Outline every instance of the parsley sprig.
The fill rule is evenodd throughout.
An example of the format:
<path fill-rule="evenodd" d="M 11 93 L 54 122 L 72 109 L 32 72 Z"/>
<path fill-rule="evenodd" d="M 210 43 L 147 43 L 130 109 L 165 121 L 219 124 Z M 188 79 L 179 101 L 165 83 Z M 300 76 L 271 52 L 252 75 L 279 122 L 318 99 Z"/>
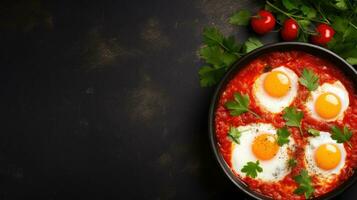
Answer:
<path fill-rule="evenodd" d="M 277 130 L 277 135 L 278 137 L 277 142 L 279 146 L 283 146 L 285 144 L 289 143 L 289 139 L 290 133 L 287 128 L 288 127 L 284 127 Z"/>
<path fill-rule="evenodd" d="M 241 170 L 241 172 L 246 173 L 246 175 L 252 177 L 252 178 L 256 178 L 258 174 L 259 173 L 263 171 L 263 170 L 260 166 L 259 160 L 255 161 L 257 162 L 251 162 L 251 161 L 246 164 Z"/>
<path fill-rule="evenodd" d="M 350 140 L 352 136 L 352 132 L 347 128 L 349 127 L 344 126 L 342 130 L 338 127 L 336 126 L 332 126 L 331 129 L 331 137 L 334 141 L 335 139 L 337 143 L 342 143 L 347 142 L 347 143 L 351 148 L 352 146 L 352 145 L 349 140 Z"/>
<path fill-rule="evenodd" d="M 335 31 L 333 38 L 326 47 L 343 57 L 352 65 L 357 65 L 357 9 L 357 1 L 345 0 L 323 1 L 270 0 L 269 0 L 265 4 L 265 9 L 271 11 L 276 17 L 278 24 L 282 25 L 286 19 L 291 18 L 298 22 L 299 28 L 299 35 L 297 40 L 303 42 L 308 42 L 309 36 L 318 34 L 316 31 L 316 25 L 319 23 L 324 23 L 332 26 Z M 199 51 L 200 56 L 205 62 L 199 71 L 200 83 L 202 87 L 206 87 L 214 85 L 218 83 L 228 68 L 242 56 L 248 52 L 263 45 L 257 38 L 252 37 L 241 43 L 236 42 L 233 36 L 226 37 L 215 27 L 204 28 L 203 35 L 203 45 Z M 232 14 L 228 22 L 233 25 L 244 26 L 249 25 L 250 18 L 254 17 L 249 10 L 240 10 Z M 308 82 L 303 83 L 310 91 L 316 87 L 313 80 L 315 78 L 312 76 L 311 82 L 307 81 L 309 78 L 304 79 Z"/>
<path fill-rule="evenodd" d="M 288 107 L 284 109 L 284 112 L 283 117 L 286 122 L 286 125 L 292 127 L 298 127 L 301 135 L 302 135 L 301 121 L 303 117 L 303 113 L 302 111 L 298 111 L 295 107 Z"/>
<path fill-rule="evenodd" d="M 316 90 L 319 84 L 318 83 L 319 78 L 318 77 L 312 70 L 304 68 L 302 72 L 302 76 L 299 78 L 299 82 L 306 87 L 309 91 L 313 91 Z"/>
<path fill-rule="evenodd" d="M 300 195 L 304 194 L 306 199 L 309 199 L 312 195 L 314 192 L 314 188 L 312 185 L 310 176 L 309 176 L 307 171 L 304 169 L 300 171 L 300 174 L 294 177 L 295 182 L 299 183 L 298 184 L 298 188 L 293 192 L 296 194 Z"/>
<path fill-rule="evenodd" d="M 250 99 L 248 95 L 244 94 L 236 93 L 234 93 L 234 100 L 228 101 L 225 103 L 225 107 L 230 110 L 230 114 L 233 116 L 238 116 L 242 114 L 242 113 L 249 112 L 256 116 L 258 118 L 260 118 L 260 116 L 251 110 L 249 108 L 249 103 Z"/>
<path fill-rule="evenodd" d="M 273 12 L 277 19 L 279 24 L 282 25 L 287 18 L 291 18 L 298 22 L 300 28 L 298 41 L 307 42 L 310 35 L 317 35 L 315 24 L 324 23 L 332 26 L 335 31 L 335 34 L 333 38 L 327 45 L 328 48 L 343 57 L 351 64 L 356 65 L 357 63 L 357 52 L 356 48 L 357 44 L 357 17 L 356 13 L 357 1 L 345 0 L 323 1 L 307 1 L 285 0 L 268 0 L 265 5 L 265 9 Z M 247 25 L 251 16 L 250 12 L 247 10 L 240 10 L 232 15 L 228 22 L 234 25 Z"/>
<path fill-rule="evenodd" d="M 229 139 L 237 144 L 240 144 L 240 140 L 239 139 L 241 135 L 241 133 L 238 129 L 234 127 L 230 127 L 230 129 L 227 135 L 227 136 Z"/>
<path fill-rule="evenodd" d="M 317 130 L 312 128 L 309 128 L 307 132 L 310 134 L 314 136 L 319 136 L 320 135 L 320 131 Z"/>
<path fill-rule="evenodd" d="M 288 164 L 289 168 L 294 168 L 297 164 L 297 160 L 293 158 L 291 158 L 288 160 Z"/>
<path fill-rule="evenodd" d="M 283 24 L 285 19 L 290 18 L 296 20 L 301 30 L 299 36 L 298 40 L 304 42 L 308 42 L 309 36 L 317 34 L 315 30 L 315 24 L 324 23 L 332 26 L 335 30 L 335 34 L 332 40 L 327 45 L 328 48 L 346 59 L 349 63 L 354 65 L 357 64 L 357 52 L 356 48 L 357 44 L 357 17 L 356 13 L 357 1 L 344 0 L 324 1 L 307 1 L 285 0 L 277 0 L 273 1 L 266 1 L 265 9 L 269 10 L 274 13 L 280 24 Z"/>
<path fill-rule="evenodd" d="M 254 38 L 250 38 L 243 44 L 237 43 L 234 36 L 225 37 L 217 28 L 213 27 L 209 27 L 204 29 L 203 34 L 203 45 L 199 51 L 200 58 L 204 60 L 205 64 L 200 68 L 199 72 L 200 80 L 200 84 L 202 87 L 206 87 L 214 85 L 218 83 L 228 68 L 243 55 L 256 48 L 257 48 L 263 45 L 258 39 Z"/>

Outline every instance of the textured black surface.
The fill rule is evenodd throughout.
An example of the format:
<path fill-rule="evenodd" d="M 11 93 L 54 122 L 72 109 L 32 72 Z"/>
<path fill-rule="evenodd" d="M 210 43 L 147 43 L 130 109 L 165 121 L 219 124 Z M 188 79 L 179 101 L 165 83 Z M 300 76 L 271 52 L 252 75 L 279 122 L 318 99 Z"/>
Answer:
<path fill-rule="evenodd" d="M 251 199 L 240 191 L 226 178 L 214 159 L 209 145 L 207 131 L 207 117 L 209 104 L 213 89 L 200 89 L 197 71 L 200 65 L 196 52 L 201 42 L 201 33 L 204 26 L 216 25 L 226 34 L 235 34 L 241 42 L 250 34 L 245 28 L 239 29 L 228 25 L 227 18 L 232 12 L 240 8 L 249 8 L 255 12 L 259 7 L 259 2 L 228 0 L 194 0 L 170 1 L 164 0 L 142 1 L 99 1 L 95 2 L 81 1 L 42 1 L 29 0 L 4 2 L 1 7 L 0 34 L 0 87 L 2 94 L 0 99 L 1 113 L 0 140 L 0 199 L 222 199 L 232 197 L 239 199 Z M 265 43 L 277 41 L 275 34 L 262 38 Z M 353 197 L 355 186 L 343 194 L 340 198 Z"/>

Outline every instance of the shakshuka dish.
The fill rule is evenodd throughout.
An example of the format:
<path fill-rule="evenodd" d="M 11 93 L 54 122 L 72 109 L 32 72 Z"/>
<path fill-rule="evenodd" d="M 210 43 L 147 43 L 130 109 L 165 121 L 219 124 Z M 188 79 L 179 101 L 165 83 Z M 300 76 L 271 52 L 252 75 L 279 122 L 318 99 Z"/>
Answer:
<path fill-rule="evenodd" d="M 357 136 L 355 136 L 357 128 L 357 94 L 352 82 L 337 66 L 324 59 L 302 51 L 277 51 L 259 56 L 237 72 L 225 87 L 219 97 L 214 118 L 215 128 L 219 151 L 234 174 L 251 189 L 273 199 L 307 199 L 320 196 L 333 190 L 353 175 L 357 162 Z"/>

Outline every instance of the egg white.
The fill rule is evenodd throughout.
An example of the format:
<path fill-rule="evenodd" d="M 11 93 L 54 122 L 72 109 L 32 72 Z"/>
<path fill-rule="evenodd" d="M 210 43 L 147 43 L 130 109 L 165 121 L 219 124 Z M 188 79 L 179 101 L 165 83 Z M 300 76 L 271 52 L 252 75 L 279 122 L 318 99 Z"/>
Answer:
<path fill-rule="evenodd" d="M 318 120 L 321 121 L 331 121 L 342 120 L 344 116 L 344 112 L 345 112 L 349 105 L 349 96 L 347 91 L 343 84 L 339 81 L 337 81 L 332 84 L 328 83 L 325 83 L 320 86 L 314 91 L 312 91 L 308 99 L 307 100 L 305 105 L 308 110 L 308 112 L 313 118 Z M 315 103 L 317 99 L 321 94 L 325 93 L 329 92 L 334 94 L 339 97 L 341 104 L 341 109 L 337 116 L 333 118 L 329 119 L 325 119 L 319 116 L 315 109 Z"/>
<path fill-rule="evenodd" d="M 310 175 L 316 175 L 317 178 L 321 181 L 327 182 L 334 179 L 335 176 L 339 174 L 344 166 L 345 166 L 346 152 L 343 144 L 337 142 L 331 138 L 330 133 L 321 131 L 319 136 L 311 137 L 308 138 L 308 143 L 306 147 L 305 148 L 305 163 L 307 170 Z M 325 170 L 318 167 L 315 161 L 315 152 L 319 146 L 325 144 L 333 144 L 337 146 L 341 153 L 341 160 L 337 167 L 333 169 L 329 170 Z"/>
<path fill-rule="evenodd" d="M 285 108 L 289 106 L 293 101 L 297 95 L 298 87 L 298 76 L 290 69 L 283 66 L 275 68 L 271 71 L 278 71 L 282 72 L 287 75 L 290 81 L 290 89 L 285 96 L 281 97 L 273 97 L 271 96 L 265 91 L 264 86 L 264 81 L 269 72 L 268 73 L 264 73 L 257 78 L 254 83 L 253 88 L 253 94 L 258 105 L 265 111 L 273 113 L 279 113 Z"/>
<path fill-rule="evenodd" d="M 231 161 L 233 170 L 240 176 L 244 178 L 246 175 L 245 173 L 241 172 L 242 168 L 249 162 L 255 162 L 259 159 L 253 154 L 251 146 L 255 138 L 261 134 L 267 133 L 276 135 L 276 130 L 271 124 L 261 123 L 254 123 L 244 126 L 240 126 L 236 128 L 241 132 L 240 140 L 240 144 L 234 144 L 232 148 L 232 154 Z M 280 147 L 275 157 L 270 160 L 259 160 L 261 168 L 262 166 L 263 171 L 259 173 L 255 179 L 259 179 L 263 181 L 270 182 L 275 182 L 283 179 L 290 171 L 288 165 L 289 155 L 288 151 L 289 149 L 293 151 L 295 147 L 295 143 L 292 137 L 290 135 L 289 139 L 289 143 L 284 145 Z"/>

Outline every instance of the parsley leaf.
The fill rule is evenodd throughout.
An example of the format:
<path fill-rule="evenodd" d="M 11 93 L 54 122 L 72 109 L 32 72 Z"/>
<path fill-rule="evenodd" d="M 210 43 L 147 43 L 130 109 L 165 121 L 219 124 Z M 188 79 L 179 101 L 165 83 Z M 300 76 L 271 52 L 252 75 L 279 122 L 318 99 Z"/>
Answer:
<path fill-rule="evenodd" d="M 205 28 L 203 32 L 203 41 L 205 45 L 210 46 L 216 46 L 220 45 L 223 41 L 224 37 L 220 31 L 217 28 L 213 27 L 207 27 L 209 28 Z"/>
<path fill-rule="evenodd" d="M 297 160 L 293 158 L 290 158 L 288 161 L 288 166 L 291 168 L 295 167 L 297 164 Z"/>
<path fill-rule="evenodd" d="M 230 129 L 227 136 L 234 142 L 238 144 L 240 144 L 239 137 L 240 139 L 241 133 L 238 129 L 234 127 L 230 127 Z"/>
<path fill-rule="evenodd" d="M 346 0 L 335 0 L 335 4 L 336 8 L 340 9 L 341 10 L 346 10 L 347 9 L 347 5 L 345 1 Z"/>
<path fill-rule="evenodd" d="M 295 0 L 282 0 L 282 4 L 283 4 L 285 8 L 289 10 L 296 9 L 298 8 L 296 4 L 295 5 Z"/>
<path fill-rule="evenodd" d="M 206 46 L 201 47 L 199 51 L 200 57 L 206 62 L 204 66 L 200 68 L 199 73 L 201 86 L 204 87 L 211 86 L 217 84 L 223 76 L 226 70 L 239 58 L 241 54 L 242 46 L 236 42 L 233 36 L 228 37 L 224 37 L 222 33 L 216 28 L 210 27 L 212 28 L 205 28 L 203 32 L 203 42 Z"/>
<path fill-rule="evenodd" d="M 239 56 L 240 54 L 240 52 L 239 52 L 242 48 L 241 49 L 242 45 L 237 43 L 236 42 L 234 36 L 231 36 L 223 38 L 222 44 L 227 52 L 234 54 L 234 55 Z"/>
<path fill-rule="evenodd" d="M 239 11 L 235 13 L 230 17 L 229 22 L 230 24 L 237 25 L 243 25 L 245 26 L 249 24 L 249 22 L 251 15 L 250 11 L 246 10 L 243 10 Z"/>
<path fill-rule="evenodd" d="M 248 52 L 262 45 L 262 44 L 258 39 L 254 38 L 250 38 L 246 41 L 244 45 L 237 43 L 234 36 L 225 37 L 217 28 L 214 27 L 204 28 L 203 35 L 203 46 L 199 50 L 199 54 L 201 59 L 205 61 L 205 63 L 199 70 L 200 84 L 202 87 L 206 87 L 214 85 L 218 83 L 223 76 L 227 69 L 243 55 Z"/>
<path fill-rule="evenodd" d="M 304 68 L 302 73 L 302 77 L 299 78 L 299 82 L 306 87 L 309 91 L 313 91 L 317 89 L 318 85 L 318 81 L 319 79 L 318 77 L 312 70 Z"/>
<path fill-rule="evenodd" d="M 288 107 L 284 109 L 284 112 L 283 117 L 286 122 L 286 125 L 289 126 L 294 127 L 298 127 L 300 131 L 300 134 L 302 134 L 301 123 L 301 121 L 303 117 L 303 112 L 301 111 L 296 111 L 298 110 L 294 107 Z"/>
<path fill-rule="evenodd" d="M 279 129 L 278 128 L 277 133 L 278 138 L 277 142 L 279 146 L 283 146 L 285 144 L 289 143 L 289 139 L 290 133 L 287 128 L 288 127 L 284 127 Z"/>
<path fill-rule="evenodd" d="M 342 143 L 347 142 L 350 147 L 351 145 L 352 144 L 348 141 L 350 140 L 352 136 L 352 132 L 345 126 L 343 128 L 343 130 L 342 130 L 336 126 L 332 126 L 331 129 L 331 137 L 334 141 L 335 139 L 337 143 Z"/>
<path fill-rule="evenodd" d="M 203 43 L 209 47 L 215 47 L 219 48 L 224 52 L 232 53 L 233 54 L 237 56 L 238 56 L 239 51 L 240 49 L 240 45 L 237 43 L 236 42 L 233 36 L 225 37 L 223 35 L 218 29 L 214 27 L 209 27 L 211 28 L 205 28 L 203 32 Z"/>
<path fill-rule="evenodd" d="M 260 42 L 260 40 L 254 37 L 250 37 L 244 44 L 244 52 L 247 53 L 248 53 L 253 50 L 262 46 L 264 45 Z"/>
<path fill-rule="evenodd" d="M 308 18 L 311 19 L 315 17 L 316 17 L 316 11 L 313 7 L 305 6 L 307 5 L 302 5 L 301 8 L 302 13 Z"/>
<path fill-rule="evenodd" d="M 348 21 L 347 21 L 341 17 L 337 16 L 336 15 L 334 22 L 332 23 L 332 27 L 333 27 L 335 31 L 346 31 L 346 30 L 348 27 Z"/>
<path fill-rule="evenodd" d="M 201 48 L 199 53 L 201 57 L 202 58 L 207 62 L 205 63 L 211 64 L 217 68 L 223 65 L 224 64 L 221 58 L 224 52 L 218 47 L 214 46 L 212 47 L 209 46 Z"/>
<path fill-rule="evenodd" d="M 300 174 L 294 177 L 295 182 L 297 182 L 299 186 L 298 187 L 294 192 L 296 194 L 300 195 L 304 194 L 306 199 L 310 198 L 314 192 L 314 189 L 312 185 L 310 176 L 309 176 L 307 171 L 304 169 L 300 171 Z"/>
<path fill-rule="evenodd" d="M 239 93 L 235 93 L 234 96 L 234 101 L 229 101 L 224 105 L 230 110 L 230 114 L 233 116 L 237 116 L 248 111 L 249 100 L 250 100 L 248 95 L 243 95 Z"/>
<path fill-rule="evenodd" d="M 253 178 L 257 177 L 258 173 L 263 171 L 263 170 L 259 165 L 259 161 L 258 159 L 255 163 L 253 162 L 249 162 L 241 169 L 241 173 L 242 172 L 246 173 L 246 175 L 251 177 Z"/>
<path fill-rule="evenodd" d="M 320 135 L 320 131 L 317 130 L 312 128 L 309 128 L 307 132 L 310 134 L 314 136 L 319 136 Z"/>
<path fill-rule="evenodd" d="M 234 93 L 234 100 L 230 101 L 228 101 L 225 103 L 225 107 L 230 110 L 230 114 L 233 116 L 238 116 L 243 113 L 248 112 L 252 113 L 254 115 L 259 118 L 260 118 L 260 116 L 248 108 L 250 99 L 248 95 L 244 94 L 243 95 L 239 93 Z"/>
<path fill-rule="evenodd" d="M 353 65 L 357 65 L 357 58 L 353 57 L 348 57 L 346 60 L 347 62 Z"/>
<path fill-rule="evenodd" d="M 224 74 L 226 70 L 225 67 L 216 68 L 208 66 L 204 66 L 200 68 L 199 72 L 200 78 L 201 76 L 200 84 L 202 87 L 206 87 L 211 86 L 217 84 L 220 79 Z"/>

